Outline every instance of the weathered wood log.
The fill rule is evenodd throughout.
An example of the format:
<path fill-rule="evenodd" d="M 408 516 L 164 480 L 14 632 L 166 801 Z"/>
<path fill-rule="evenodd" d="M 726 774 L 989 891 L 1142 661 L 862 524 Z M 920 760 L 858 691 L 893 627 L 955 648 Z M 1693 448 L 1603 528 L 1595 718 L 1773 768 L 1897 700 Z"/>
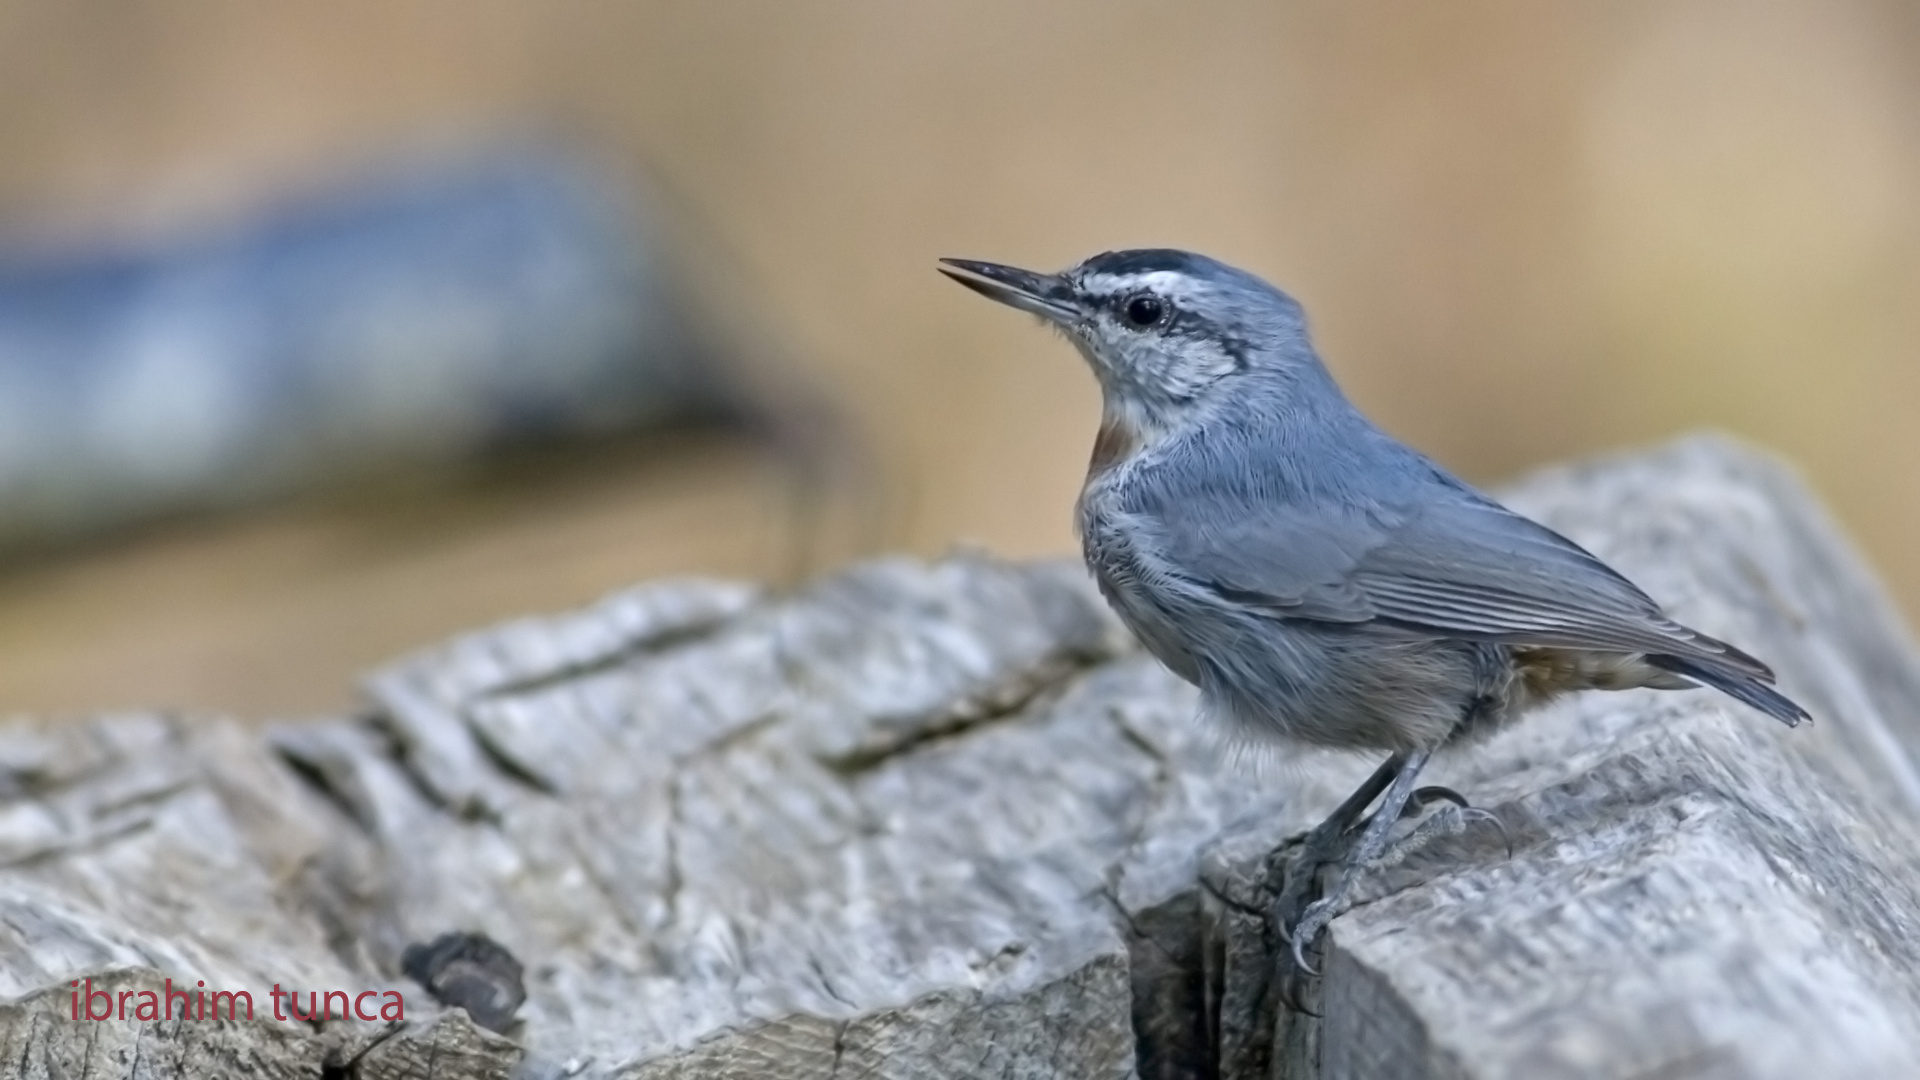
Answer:
<path fill-rule="evenodd" d="M 1281 1007 L 1264 907 L 1286 866 L 1287 841 L 1324 813 L 1372 764 L 1347 757 L 1253 768 L 1193 721 L 1194 695 L 1129 644 L 1073 565 L 1009 565 L 966 554 L 935 564 L 877 561 L 783 598 L 724 582 L 647 585 L 577 613 L 498 626 L 404 660 L 370 678 L 368 716 L 251 734 L 229 723 L 141 715 L 0 727 L 0 997 L 0 1076 L 386 1076 L 853 1077 L 1435 1077 L 1904 1075 L 1920 1069 L 1920 937 L 1915 937 L 1920 861 L 1920 663 L 1885 600 L 1812 502 L 1778 467 L 1709 438 L 1530 479 L 1511 498 L 1619 565 L 1691 623 L 1771 659 L 1819 723 L 1791 732 L 1710 693 L 1589 695 L 1546 711 L 1434 772 L 1501 817 L 1514 846 L 1476 825 L 1362 881 L 1360 904 L 1332 924 L 1322 981 L 1304 987 L 1310 1014 Z M 503 1035 L 484 1030 L 401 974 L 403 953 L 452 932 L 485 934 L 519 961 L 527 997 Z M 256 1019 L 75 1020 L 72 980 L 108 996 L 189 984 L 254 994 Z M 405 1020 L 276 1021 L 264 1007 L 273 987 L 405 993 Z"/>

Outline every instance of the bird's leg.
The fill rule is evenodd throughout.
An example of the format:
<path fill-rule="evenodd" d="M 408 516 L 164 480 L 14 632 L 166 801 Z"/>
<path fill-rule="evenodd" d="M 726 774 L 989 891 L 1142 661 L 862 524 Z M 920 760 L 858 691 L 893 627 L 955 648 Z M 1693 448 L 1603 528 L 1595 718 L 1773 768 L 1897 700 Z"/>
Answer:
<path fill-rule="evenodd" d="M 1404 766 L 1406 756 L 1397 754 L 1388 758 L 1323 821 L 1307 834 L 1289 864 L 1270 916 L 1282 939 L 1287 938 L 1312 901 L 1321 866 L 1343 862 L 1353 842 L 1355 830 L 1368 806 L 1388 787 Z"/>
<path fill-rule="evenodd" d="M 1304 959 L 1305 950 L 1340 910 L 1352 885 L 1357 869 L 1377 862 L 1388 848 L 1388 836 L 1413 793 L 1415 780 L 1431 756 L 1432 750 L 1423 749 L 1395 755 L 1335 813 L 1341 814 L 1392 766 L 1396 768 L 1387 784 L 1378 809 L 1366 822 L 1356 842 L 1346 849 L 1331 889 L 1319 899 L 1308 905 L 1295 923 L 1285 928 L 1294 961 L 1299 969 L 1311 974 L 1318 974 Z M 1331 819 L 1315 830 L 1315 835 L 1335 822 Z M 1350 824 L 1340 826 L 1343 835 Z M 1307 843 L 1312 844 L 1315 838 L 1311 833 Z"/>

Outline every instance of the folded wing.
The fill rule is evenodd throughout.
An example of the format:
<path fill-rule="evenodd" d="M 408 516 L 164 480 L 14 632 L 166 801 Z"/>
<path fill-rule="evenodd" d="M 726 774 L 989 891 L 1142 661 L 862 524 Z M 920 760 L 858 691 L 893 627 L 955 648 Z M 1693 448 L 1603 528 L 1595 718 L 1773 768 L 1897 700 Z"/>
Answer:
<path fill-rule="evenodd" d="M 1573 542 L 1461 486 L 1446 483 L 1402 504 L 1353 505 L 1325 499 L 1310 504 L 1231 497 L 1186 502 L 1185 513 L 1157 515 L 1152 523 L 1162 569 L 1221 599 L 1275 617 L 1346 623 L 1380 622 L 1452 637 L 1524 645 L 1672 656 L 1702 662 L 1740 676 L 1771 682 L 1771 670 L 1750 655 L 1671 621 L 1649 596 Z"/>

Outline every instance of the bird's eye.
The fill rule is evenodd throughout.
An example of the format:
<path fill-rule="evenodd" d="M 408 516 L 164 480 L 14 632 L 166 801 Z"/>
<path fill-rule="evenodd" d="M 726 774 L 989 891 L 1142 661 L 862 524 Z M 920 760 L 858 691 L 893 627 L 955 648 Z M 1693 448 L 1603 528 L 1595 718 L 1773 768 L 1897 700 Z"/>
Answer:
<path fill-rule="evenodd" d="M 1138 295 L 1127 301 L 1123 310 L 1126 321 L 1134 327 L 1144 329 L 1155 325 L 1160 322 L 1165 313 L 1165 304 L 1158 298 L 1151 295 Z"/>

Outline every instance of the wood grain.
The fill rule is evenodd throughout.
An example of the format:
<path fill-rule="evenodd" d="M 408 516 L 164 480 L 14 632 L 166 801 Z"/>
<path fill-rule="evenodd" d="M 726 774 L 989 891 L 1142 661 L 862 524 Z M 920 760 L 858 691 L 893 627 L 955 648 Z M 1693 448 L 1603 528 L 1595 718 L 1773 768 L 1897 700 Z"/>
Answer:
<path fill-rule="evenodd" d="M 1798 484 L 1776 465 L 1720 440 L 1691 440 L 1656 452 L 1544 474 L 1512 492 L 1513 500 L 1618 564 L 1689 622 L 1772 660 L 1818 722 L 1793 732 L 1706 692 L 1592 694 L 1544 712 L 1434 772 L 1505 822 L 1514 852 L 1478 825 L 1362 880 L 1359 905 L 1332 925 L 1322 982 L 1302 988 L 1317 1017 L 1280 1008 L 1263 908 L 1295 837 L 1367 771 L 1361 758 L 1250 765 L 1194 722 L 1194 694 L 1131 647 L 1073 565 L 1004 563 L 976 555 L 867 563 L 787 596 L 728 582 L 685 580 L 641 586 L 585 610 L 486 629 L 394 663 L 368 678 L 368 715 L 256 733 L 232 724 L 138 714 L 67 726 L 18 722 L 0 731 L 0 1071 L 26 1076 L 189 1076 L 212 1060 L 266 1075 L 537 1077 L 1538 1077 L 1902 1075 L 1920 1063 L 1920 947 L 1915 944 L 1920 663 L 1878 589 Z M 404 989 L 405 1025 L 72 1021 L 67 980 L 93 978 Z M 484 932 L 525 965 L 528 999 L 504 1037 L 476 1028 L 397 974 L 402 949 L 450 931 Z"/>

